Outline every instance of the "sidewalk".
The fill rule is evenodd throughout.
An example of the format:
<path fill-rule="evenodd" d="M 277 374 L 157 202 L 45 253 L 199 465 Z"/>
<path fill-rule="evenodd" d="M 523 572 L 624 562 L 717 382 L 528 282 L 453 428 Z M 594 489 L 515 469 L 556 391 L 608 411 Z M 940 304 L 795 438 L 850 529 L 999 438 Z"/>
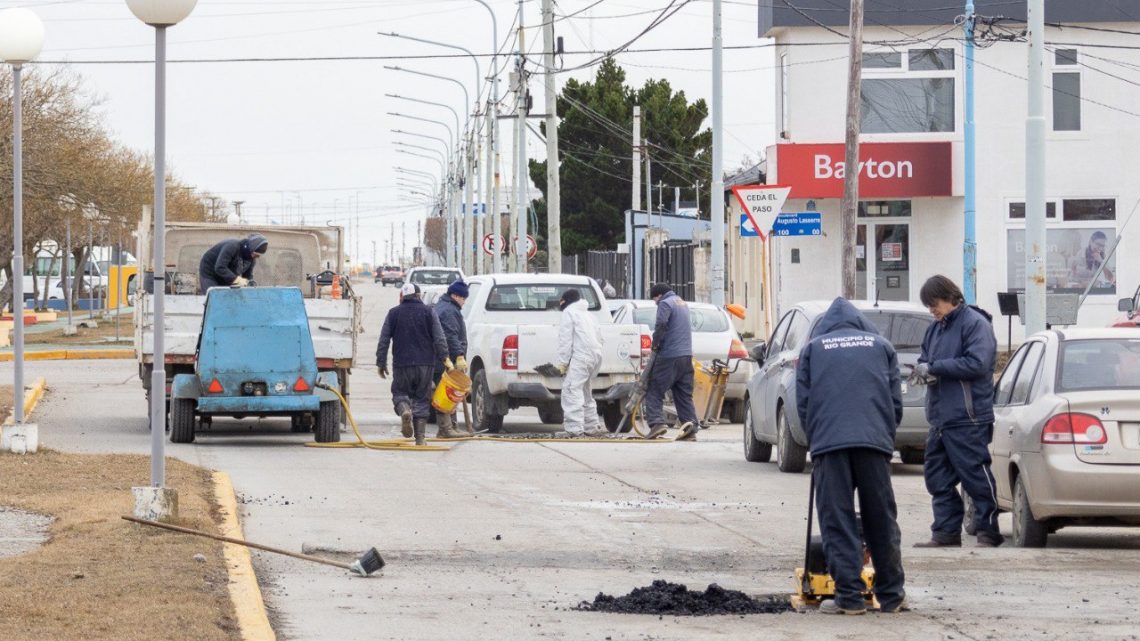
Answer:
<path fill-rule="evenodd" d="M 113 334 L 85 341 L 82 335 L 74 337 L 64 337 L 62 332 L 68 325 L 66 315 L 61 315 L 57 320 L 25 326 L 25 360 L 105 359 L 130 359 L 135 357 L 133 342 L 134 329 L 133 318 L 133 308 L 123 308 L 119 313 L 119 342 Z M 108 327 L 114 327 L 116 315 L 113 309 L 106 317 L 93 319 L 99 324 L 98 332 L 103 335 Z M 0 362 L 13 361 L 13 346 L 0 347 Z M 83 322 L 89 320 L 88 312 L 73 312 L 72 324 L 77 327 Z M 34 341 L 37 336 L 53 332 L 59 335 L 59 341 L 43 342 Z"/>

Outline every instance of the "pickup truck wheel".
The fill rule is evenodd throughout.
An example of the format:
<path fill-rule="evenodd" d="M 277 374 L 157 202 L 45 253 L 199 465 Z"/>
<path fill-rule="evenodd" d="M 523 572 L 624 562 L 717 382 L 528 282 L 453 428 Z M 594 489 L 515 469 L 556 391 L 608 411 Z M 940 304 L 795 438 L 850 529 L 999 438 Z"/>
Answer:
<path fill-rule="evenodd" d="M 489 413 L 491 397 L 485 371 L 481 370 L 475 374 L 473 383 L 472 402 L 472 409 L 474 416 L 475 427 L 477 431 L 487 430 L 492 433 L 501 432 L 504 417 Z"/>
<path fill-rule="evenodd" d="M 745 398 L 728 404 L 727 411 L 721 413 L 727 413 L 731 423 L 743 423 L 745 420 L 746 409 L 748 402 Z"/>
<path fill-rule="evenodd" d="M 745 407 L 744 416 L 742 421 L 743 425 L 744 457 L 747 462 L 767 462 L 770 460 L 772 447 L 770 443 L 766 443 L 757 439 L 753 430 L 753 416 L 750 405 L 750 401 L 747 398 L 739 402 Z"/>
<path fill-rule="evenodd" d="M 539 406 L 538 412 L 540 419 L 545 425 L 552 425 L 564 423 L 564 415 L 560 405 L 549 404 L 551 405 Z"/>
<path fill-rule="evenodd" d="M 170 440 L 174 443 L 190 443 L 194 441 L 195 421 L 195 401 L 191 399 L 174 399 L 171 404 L 170 425 Z"/>
<path fill-rule="evenodd" d="M 616 402 L 611 402 L 603 405 L 602 415 L 605 426 L 612 433 L 616 432 L 623 418 L 622 403 Z M 632 416 L 621 429 L 622 433 L 628 433 L 632 428 Z"/>
<path fill-rule="evenodd" d="M 340 433 L 341 407 L 339 401 L 328 401 L 320 403 L 320 408 L 317 417 L 317 421 L 315 439 L 316 443 L 326 443 L 339 442 L 340 438 Z"/>
<path fill-rule="evenodd" d="M 790 473 L 801 473 L 805 469 L 807 449 L 795 442 L 788 426 L 786 416 L 783 406 L 778 411 L 777 417 L 778 443 L 778 467 L 781 472 Z"/>

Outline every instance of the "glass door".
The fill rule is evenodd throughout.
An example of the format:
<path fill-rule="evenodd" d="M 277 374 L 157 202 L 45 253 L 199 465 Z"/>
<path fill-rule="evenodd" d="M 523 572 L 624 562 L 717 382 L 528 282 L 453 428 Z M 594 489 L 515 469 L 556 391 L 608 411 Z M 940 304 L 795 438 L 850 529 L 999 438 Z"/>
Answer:
<path fill-rule="evenodd" d="M 856 270 L 856 293 L 858 298 L 872 300 L 907 301 L 910 297 L 909 238 L 909 223 L 869 222 L 857 225 Z M 873 244 L 868 244 L 868 238 L 873 239 Z M 873 283 L 872 287 L 868 290 L 868 283 Z"/>

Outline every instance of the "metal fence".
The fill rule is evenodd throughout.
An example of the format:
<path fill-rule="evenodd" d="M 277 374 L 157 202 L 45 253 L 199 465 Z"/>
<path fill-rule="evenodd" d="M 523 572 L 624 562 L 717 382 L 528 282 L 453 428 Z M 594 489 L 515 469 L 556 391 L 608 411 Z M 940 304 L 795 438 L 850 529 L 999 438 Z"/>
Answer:
<path fill-rule="evenodd" d="M 604 280 L 614 287 L 618 298 L 627 298 L 628 254 L 614 251 L 589 251 L 586 256 L 585 274 L 599 281 Z"/>
<path fill-rule="evenodd" d="M 649 276 L 648 281 L 650 285 L 661 283 L 669 284 L 672 288 L 681 298 L 691 301 L 696 299 L 695 274 L 695 265 L 694 256 L 697 244 L 667 244 L 663 246 L 649 249 L 647 272 Z"/>
<path fill-rule="evenodd" d="M 576 255 L 569 256 L 565 255 L 562 258 L 562 267 L 561 272 L 565 274 L 574 274 L 576 275 L 581 273 L 580 260 L 580 256 Z"/>

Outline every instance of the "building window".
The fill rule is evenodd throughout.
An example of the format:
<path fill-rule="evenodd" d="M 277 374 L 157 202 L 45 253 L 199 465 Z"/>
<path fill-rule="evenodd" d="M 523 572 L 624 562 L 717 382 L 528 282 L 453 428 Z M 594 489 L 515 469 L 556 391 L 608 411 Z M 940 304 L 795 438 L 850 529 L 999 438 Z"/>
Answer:
<path fill-rule="evenodd" d="M 942 71 L 953 70 L 955 66 L 954 61 L 955 57 L 953 49 L 913 49 L 908 51 L 908 71 Z"/>
<path fill-rule="evenodd" d="M 1024 220 L 1026 213 L 1026 206 L 1024 202 L 1013 202 L 1009 204 L 1009 218 L 1012 220 Z M 1053 201 L 1046 201 L 1046 219 L 1056 219 L 1056 207 L 1057 203 Z"/>
<path fill-rule="evenodd" d="M 1063 220 L 1068 221 L 1107 221 L 1116 219 L 1115 199 L 1067 199 L 1063 201 Z"/>
<path fill-rule="evenodd" d="M 1055 57 L 1054 64 L 1058 66 L 1073 65 L 1078 65 L 1077 50 L 1073 49 L 1058 49 L 1054 51 Z"/>
<path fill-rule="evenodd" d="M 902 56 L 900 52 L 892 51 L 881 51 L 877 52 L 863 52 L 862 66 L 867 69 L 902 69 Z"/>
<path fill-rule="evenodd" d="M 905 53 L 888 51 L 865 52 L 863 60 L 867 71 L 862 82 L 861 95 L 861 133 L 943 133 L 956 131 L 955 51 L 947 48 L 923 49 L 908 49 Z"/>
<path fill-rule="evenodd" d="M 1052 94 L 1053 98 L 1053 131 L 1079 131 L 1081 127 L 1081 97 L 1080 74 L 1073 72 L 1059 72 L 1053 74 Z"/>
<path fill-rule="evenodd" d="M 858 203 L 858 217 L 863 218 L 886 217 L 911 217 L 912 210 L 911 201 L 906 200 L 904 201 L 862 201 Z"/>
<path fill-rule="evenodd" d="M 1108 252 L 1116 236 L 1116 212 L 1114 199 L 1066 199 L 1061 201 L 1061 221 L 1052 215 L 1046 230 L 1046 287 L 1050 293 L 1083 293 L 1087 287 L 1092 295 L 1116 295 L 1116 256 L 1109 257 Z M 1019 227 L 1007 230 L 1007 285 L 1010 290 L 1023 292 L 1025 285 L 1025 230 Z M 1014 207 L 1021 204 L 1022 220 L 1024 216 L 1024 203 L 1010 203 L 1010 213 L 1012 219 Z"/>

